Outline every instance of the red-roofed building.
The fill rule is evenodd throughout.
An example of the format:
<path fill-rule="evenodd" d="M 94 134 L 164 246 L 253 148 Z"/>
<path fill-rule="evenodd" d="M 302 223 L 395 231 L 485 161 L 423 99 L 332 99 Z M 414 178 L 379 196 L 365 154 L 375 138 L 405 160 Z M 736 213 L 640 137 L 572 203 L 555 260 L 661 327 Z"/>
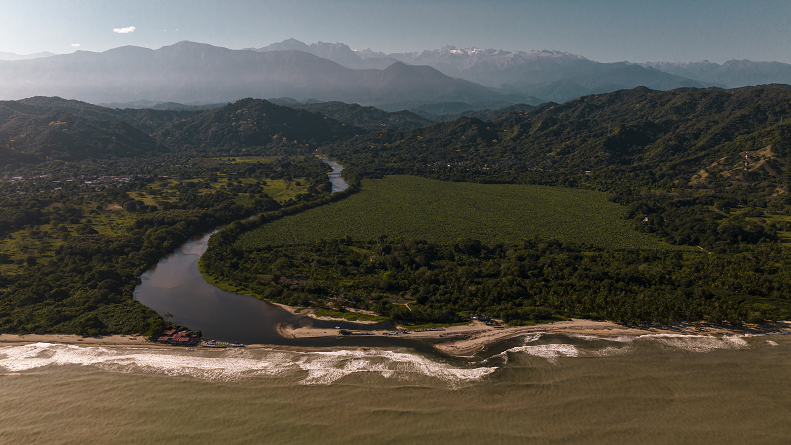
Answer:
<path fill-rule="evenodd" d="M 162 335 L 157 338 L 157 342 L 161 344 L 165 344 L 181 346 L 190 346 L 197 345 L 200 340 L 197 335 L 189 331 L 184 331 L 178 332 L 174 329 L 173 329 L 163 331 Z"/>

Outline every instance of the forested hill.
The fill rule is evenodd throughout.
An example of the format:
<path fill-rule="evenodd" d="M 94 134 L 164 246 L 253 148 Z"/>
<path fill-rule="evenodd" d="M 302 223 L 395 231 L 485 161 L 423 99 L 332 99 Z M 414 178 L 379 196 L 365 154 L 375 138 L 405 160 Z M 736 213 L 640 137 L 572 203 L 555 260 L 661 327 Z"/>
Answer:
<path fill-rule="evenodd" d="M 480 180 L 494 176 L 500 181 L 515 181 L 519 173 L 547 171 L 581 174 L 589 172 L 658 183 L 667 179 L 667 185 L 686 185 L 691 181 L 713 186 L 724 180 L 770 181 L 781 181 L 787 158 L 791 152 L 791 90 L 766 86 L 742 91 L 715 89 L 682 89 L 671 91 L 655 91 L 643 87 L 584 97 L 562 104 L 548 103 L 532 111 L 516 111 L 499 115 L 486 122 L 472 118 L 464 118 L 408 131 L 390 132 L 382 131 L 359 136 L 330 150 L 331 154 L 361 170 L 376 172 L 411 172 L 441 179 Z M 743 173 L 745 153 L 748 157 L 747 173 Z"/>
<path fill-rule="evenodd" d="M 303 109 L 313 112 L 322 114 L 345 123 L 373 129 L 380 129 L 387 127 L 398 129 L 411 129 L 429 125 L 435 122 L 412 112 L 404 110 L 393 112 L 388 112 L 371 106 L 365 107 L 358 104 L 347 104 L 340 101 L 305 104 L 301 103 L 285 103 L 286 106 Z"/>
<path fill-rule="evenodd" d="M 449 122 L 464 117 L 472 117 L 484 120 L 489 120 L 500 114 L 517 111 L 524 112 L 535 110 L 536 106 L 525 104 L 515 104 L 503 108 L 487 109 L 470 109 L 460 112 L 455 112 L 451 114 L 437 114 L 423 111 L 420 107 L 412 111 L 427 119 L 437 122 Z"/>
<path fill-rule="evenodd" d="M 146 155 L 157 150 L 157 143 L 152 134 L 171 122 L 194 118 L 201 111 L 134 109 L 112 109 L 74 100 L 68 100 L 57 97 L 34 97 L 16 101 L 0 101 L 0 161 L 2 165 L 25 163 L 34 164 L 50 159 L 69 160 L 114 157 L 130 157 Z"/>
<path fill-rule="evenodd" d="M 0 146 L 3 165 L 20 162 L 35 163 L 49 159 L 76 160 L 91 158 L 142 156 L 155 150 L 156 141 L 148 135 L 121 120 L 104 121 L 87 119 L 62 110 L 54 110 L 40 116 L 20 113 L 8 113 L 4 110 L 0 110 Z"/>
<path fill-rule="evenodd" d="M 212 148 L 237 149 L 268 147 L 275 147 L 280 145 L 303 146 L 312 150 L 323 144 L 331 143 L 349 138 L 359 134 L 364 134 L 368 130 L 339 122 L 334 119 L 304 110 L 276 105 L 265 100 L 255 99 L 243 99 L 223 107 L 204 112 L 193 119 L 176 122 L 167 125 L 156 134 L 157 140 L 164 145 L 176 150 L 193 149 L 200 150 Z"/>
<path fill-rule="evenodd" d="M 156 152 L 185 152 L 209 155 L 235 154 L 281 154 L 299 147 L 301 153 L 315 150 L 318 146 L 343 140 L 370 131 L 312 112 L 273 104 L 264 100 L 244 99 L 220 108 L 206 111 L 182 110 L 113 109 L 55 97 L 35 97 L 23 100 L 0 102 L 0 164 L 4 166 L 23 163 L 34 164 L 50 159 L 71 160 L 95 158 L 144 156 Z"/>
<path fill-rule="evenodd" d="M 142 109 L 135 109 L 131 108 L 121 109 L 109 108 L 75 100 L 70 100 L 54 97 L 37 96 L 17 101 L 6 101 L 0 102 L 0 108 L 11 110 L 16 113 L 40 116 L 57 109 L 69 112 L 84 118 L 96 120 L 122 120 L 148 134 L 154 133 L 168 123 L 185 119 L 190 119 L 202 113 L 204 110 L 171 109 L 166 110 L 146 108 Z"/>

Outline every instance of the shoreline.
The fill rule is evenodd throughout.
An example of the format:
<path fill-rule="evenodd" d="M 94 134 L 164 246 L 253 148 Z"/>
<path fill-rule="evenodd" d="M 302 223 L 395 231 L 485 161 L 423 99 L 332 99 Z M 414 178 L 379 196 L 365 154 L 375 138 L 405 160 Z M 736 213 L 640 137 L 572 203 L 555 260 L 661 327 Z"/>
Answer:
<path fill-rule="evenodd" d="M 669 326 L 654 325 L 635 327 L 624 326 L 612 322 L 574 319 L 568 321 L 517 327 L 499 327 L 489 326 L 477 320 L 468 325 L 410 331 L 359 331 L 306 327 L 296 328 L 283 324 L 277 325 L 277 332 L 284 338 L 302 339 L 336 337 L 386 337 L 428 341 L 440 352 L 455 356 L 470 356 L 485 349 L 488 345 L 530 333 L 543 333 L 565 335 L 585 335 L 601 337 L 610 337 L 672 334 L 704 336 L 721 336 L 791 332 L 791 322 L 785 321 L 763 325 L 751 325 L 741 328 L 707 327 L 697 330 L 693 324 L 679 323 Z M 77 335 L 39 334 L 0 334 L 0 347 L 26 345 L 34 343 L 52 343 L 82 346 L 121 348 L 181 349 L 189 350 L 208 349 L 200 346 L 188 347 L 169 346 L 151 342 L 140 336 L 115 335 L 87 337 Z M 329 351 L 343 349 L 357 349 L 356 347 L 296 346 L 265 344 L 248 344 L 244 348 L 283 350 L 302 352 Z"/>
<path fill-rule="evenodd" d="M 694 324 L 678 323 L 668 326 L 654 325 L 631 327 L 607 321 L 598 321 L 578 319 L 553 323 L 514 327 L 493 327 L 477 320 L 468 325 L 412 331 L 372 331 L 352 332 L 347 336 L 382 336 L 432 341 L 436 342 L 433 346 L 438 350 L 447 354 L 457 356 L 470 356 L 483 349 L 490 344 L 531 333 L 544 333 L 566 335 L 585 335 L 603 337 L 637 336 L 664 334 L 709 336 L 743 335 L 748 334 L 766 334 L 776 332 L 791 332 L 791 322 L 785 321 L 764 325 L 752 325 L 741 328 L 707 327 L 697 330 Z M 288 338 L 315 338 L 340 336 L 342 329 L 326 329 L 307 327 L 295 328 L 288 326 L 278 325 L 278 334 Z"/>

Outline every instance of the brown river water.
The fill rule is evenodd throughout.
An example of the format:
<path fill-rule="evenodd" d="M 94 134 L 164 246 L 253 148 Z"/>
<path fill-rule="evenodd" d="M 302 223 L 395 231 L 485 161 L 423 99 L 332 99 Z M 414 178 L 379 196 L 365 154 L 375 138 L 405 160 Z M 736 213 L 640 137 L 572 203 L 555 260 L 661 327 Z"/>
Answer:
<path fill-rule="evenodd" d="M 45 343 L 0 347 L 0 444 L 592 444 L 791 444 L 791 335 L 711 337 L 671 335 L 609 338 L 533 333 L 493 345 L 477 357 L 447 357 L 423 342 L 381 338 L 287 340 L 276 335 L 276 323 L 325 326 L 250 297 L 221 291 L 203 282 L 196 265 L 209 235 L 192 240 L 145 274 L 134 296 L 160 313 L 171 312 L 175 321 L 203 331 L 205 337 L 249 343 L 341 347 L 330 352 L 300 352 L 263 349 L 204 350 L 83 347 Z"/>

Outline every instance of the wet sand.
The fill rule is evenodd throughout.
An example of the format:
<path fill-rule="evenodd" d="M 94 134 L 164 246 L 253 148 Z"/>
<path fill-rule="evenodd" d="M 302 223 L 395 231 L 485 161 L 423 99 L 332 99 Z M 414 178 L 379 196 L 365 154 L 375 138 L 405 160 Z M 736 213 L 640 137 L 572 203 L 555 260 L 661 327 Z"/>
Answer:
<path fill-rule="evenodd" d="M 433 346 L 441 351 L 451 355 L 470 355 L 486 347 L 486 345 L 533 332 L 586 335 L 606 337 L 635 336 L 654 334 L 705 335 L 723 335 L 758 334 L 781 331 L 791 331 L 791 322 L 780 322 L 773 324 L 746 326 L 740 329 L 730 329 L 722 327 L 704 327 L 699 330 L 692 324 L 680 323 L 669 326 L 650 326 L 630 327 L 611 322 L 574 319 L 572 320 L 531 326 L 511 327 L 499 327 L 491 326 L 479 321 L 475 321 L 468 325 L 417 331 L 371 331 L 359 332 L 351 331 L 351 335 L 370 336 L 394 336 L 400 338 L 439 341 Z M 287 338 L 309 338 L 342 336 L 341 329 L 324 329 L 308 327 L 294 328 L 287 325 L 279 325 L 278 333 Z"/>

